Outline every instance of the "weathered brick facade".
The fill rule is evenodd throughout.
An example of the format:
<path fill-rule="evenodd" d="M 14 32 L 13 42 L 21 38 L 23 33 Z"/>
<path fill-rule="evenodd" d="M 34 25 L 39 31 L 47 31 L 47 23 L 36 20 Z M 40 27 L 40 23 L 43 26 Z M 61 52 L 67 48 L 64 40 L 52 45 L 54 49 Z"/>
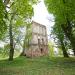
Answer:
<path fill-rule="evenodd" d="M 31 40 L 29 49 L 25 51 L 26 56 L 30 57 L 34 57 L 46 55 L 48 54 L 48 42 L 47 35 L 46 26 L 40 24 L 33 21 L 32 24 L 32 39 Z"/>

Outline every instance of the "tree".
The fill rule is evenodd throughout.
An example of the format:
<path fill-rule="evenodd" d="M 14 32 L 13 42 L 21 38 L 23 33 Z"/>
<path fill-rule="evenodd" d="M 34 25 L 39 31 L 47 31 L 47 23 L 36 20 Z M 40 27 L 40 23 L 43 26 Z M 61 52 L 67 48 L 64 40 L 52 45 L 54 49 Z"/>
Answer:
<path fill-rule="evenodd" d="M 73 31 L 73 28 L 75 25 L 74 21 L 75 23 L 75 6 L 74 2 L 75 2 L 74 0 L 57 0 L 59 1 L 55 0 L 44 0 L 48 10 L 50 13 L 54 14 L 55 18 L 55 20 L 59 22 L 66 36 L 70 41 L 73 49 L 74 51 L 74 56 L 75 54 L 75 36 L 73 35 L 75 35 Z"/>
<path fill-rule="evenodd" d="M 9 60 L 13 60 L 14 50 L 14 35 L 13 37 L 14 32 L 13 29 L 16 28 L 17 28 L 17 23 L 19 28 L 20 26 L 24 25 L 27 21 L 29 18 L 30 20 L 33 15 L 33 9 L 32 5 L 38 1 L 36 0 L 31 0 L 33 1 L 27 0 L 4 0 L 3 2 L 5 3 L 3 5 L 5 6 L 5 10 L 7 13 L 7 19 L 9 24 L 8 25 L 9 30 L 10 42 L 10 49 Z"/>
<path fill-rule="evenodd" d="M 32 26 L 31 28 L 32 24 L 31 26 L 32 23 L 28 22 L 26 25 L 26 32 L 23 43 L 23 50 L 21 54 L 21 56 L 25 56 L 26 55 L 25 52 L 28 48 L 29 50 L 30 43 L 32 36 L 32 28 L 31 30 Z"/>
<path fill-rule="evenodd" d="M 69 40 L 66 40 L 64 33 L 62 30 L 61 26 L 57 24 L 59 24 L 60 23 L 55 23 L 55 25 L 53 26 L 51 34 L 52 34 L 55 41 L 58 47 L 62 47 L 61 48 L 63 52 L 64 57 L 69 57 L 67 51 L 67 47 L 66 49 L 67 45 L 67 41 Z M 65 43 L 66 43 L 66 44 L 65 45 Z"/>

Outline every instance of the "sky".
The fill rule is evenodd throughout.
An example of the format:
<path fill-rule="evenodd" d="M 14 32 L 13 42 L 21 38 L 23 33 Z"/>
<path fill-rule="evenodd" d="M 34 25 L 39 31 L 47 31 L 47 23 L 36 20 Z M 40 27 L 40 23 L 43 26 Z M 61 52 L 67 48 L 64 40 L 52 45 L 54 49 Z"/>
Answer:
<path fill-rule="evenodd" d="M 54 16 L 51 14 L 49 14 L 46 8 L 43 0 L 41 0 L 41 2 L 36 5 L 32 6 L 34 7 L 34 15 L 33 19 L 34 21 L 44 25 L 47 27 L 47 34 L 49 35 L 50 34 L 51 26 L 55 25 L 54 24 L 54 22 L 50 21 L 47 19 L 50 18 L 50 20 L 53 20 Z"/>
<path fill-rule="evenodd" d="M 40 0 L 42 1 L 36 5 L 32 6 L 34 7 L 34 15 L 33 19 L 34 21 L 39 23 L 45 25 L 47 29 L 48 39 L 48 41 L 50 41 L 54 43 L 53 39 L 50 37 L 51 29 L 51 28 L 54 24 L 53 19 L 54 21 L 54 16 L 52 14 L 48 13 L 47 9 L 44 3 L 44 0 Z M 53 49 L 56 51 L 57 51 L 57 48 Z M 48 19 L 49 17 L 50 21 Z"/>

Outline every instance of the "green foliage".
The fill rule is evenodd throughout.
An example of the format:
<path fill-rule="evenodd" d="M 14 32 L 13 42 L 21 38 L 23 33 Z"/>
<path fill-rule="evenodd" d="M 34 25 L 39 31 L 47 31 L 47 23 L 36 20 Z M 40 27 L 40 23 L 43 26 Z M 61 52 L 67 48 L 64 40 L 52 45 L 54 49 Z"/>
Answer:
<path fill-rule="evenodd" d="M 52 28 L 51 34 L 52 34 L 54 39 L 58 39 L 59 42 L 60 38 L 62 40 L 64 40 L 65 36 L 63 31 L 59 23 L 56 22 L 54 26 Z"/>
<path fill-rule="evenodd" d="M 14 41 L 15 43 L 14 39 L 16 35 L 17 37 L 18 32 L 19 33 L 18 29 L 22 26 L 26 26 L 26 23 L 28 26 L 28 22 L 30 24 L 31 23 L 31 19 L 34 13 L 33 10 L 33 4 L 37 3 L 38 0 L 0 0 L 0 36 L 4 35 L 2 34 L 5 33 L 6 27 L 8 26 L 9 35 L 10 39 L 10 56 L 13 60 L 14 46 Z M 26 31 L 29 32 L 29 29 Z M 26 36 L 29 37 L 29 35 Z"/>
<path fill-rule="evenodd" d="M 3 47 L 5 48 L 0 48 L 0 53 L 2 56 L 3 57 L 8 57 L 9 53 L 10 46 L 8 45 L 10 44 L 8 44 Z"/>
<path fill-rule="evenodd" d="M 2 0 L 0 0 L 0 39 L 3 37 L 7 29 L 7 26 L 5 22 L 6 20 L 5 21 L 6 17 L 7 13 L 6 13 L 4 4 L 3 4 Z"/>
<path fill-rule="evenodd" d="M 31 26 L 32 23 L 28 23 L 27 25 L 26 23 L 26 34 L 24 40 L 25 44 L 24 42 L 25 46 L 25 48 L 29 48 L 29 46 L 32 36 L 32 26 L 31 28 L 32 24 Z"/>
<path fill-rule="evenodd" d="M 67 54 L 67 51 L 70 47 L 71 49 L 70 42 L 67 38 L 66 38 L 64 33 L 62 29 L 60 24 L 57 22 L 56 22 L 54 26 L 52 28 L 51 34 L 53 37 L 59 52 L 60 52 L 61 49 L 63 53 L 65 51 Z"/>
<path fill-rule="evenodd" d="M 48 44 L 49 52 L 49 56 L 52 57 L 54 56 L 54 46 L 52 42 L 50 41 Z"/>
<path fill-rule="evenodd" d="M 14 0 L 14 1 L 10 1 L 10 4 L 11 4 L 10 10 L 8 13 L 9 14 L 9 12 L 13 13 L 9 15 L 9 17 L 12 16 L 12 14 L 15 16 L 13 17 L 12 24 L 13 25 L 13 31 L 15 34 L 16 32 L 19 33 L 19 32 L 17 32 L 17 29 L 20 28 L 21 26 L 25 26 L 26 27 L 26 38 L 27 38 L 31 36 L 31 27 L 30 24 L 31 24 L 31 19 L 34 14 L 34 12 L 33 12 L 33 4 L 37 3 L 38 0 L 32 0 L 32 1 L 31 0 Z M 15 31 L 16 31 L 16 32 Z"/>
<path fill-rule="evenodd" d="M 29 0 L 14 0 L 14 2 L 11 8 L 12 12 L 17 14 L 20 15 L 25 18 L 29 15 L 29 17 L 32 16 L 33 10 L 32 6 L 29 2 Z"/>
<path fill-rule="evenodd" d="M 53 36 L 55 39 L 58 38 L 57 41 L 60 46 L 60 41 L 64 41 L 63 42 L 65 46 L 66 47 L 68 47 L 66 49 L 72 46 L 70 46 L 70 41 L 72 45 L 74 42 L 73 43 L 72 39 L 75 40 L 72 38 L 75 38 L 74 36 L 74 32 L 71 31 L 74 29 L 75 23 L 74 24 L 75 18 L 75 6 L 74 2 L 75 2 L 74 0 L 44 0 L 46 6 L 50 14 L 51 13 L 54 15 L 55 19 L 55 25 L 53 26 L 52 33 L 54 36 Z M 74 49 L 74 46 L 73 47 Z"/>
<path fill-rule="evenodd" d="M 0 53 L 2 53 L 3 48 L 0 47 Z"/>
<path fill-rule="evenodd" d="M 59 56 L 63 56 L 63 53 L 61 47 L 58 48 Z"/>
<path fill-rule="evenodd" d="M 74 2 L 75 2 L 74 0 L 57 0 L 59 1 L 55 0 L 44 0 L 48 10 L 50 13 L 54 14 L 54 15 L 56 19 L 57 20 L 58 20 L 60 24 L 65 24 L 67 22 L 66 18 L 67 18 L 71 21 L 75 20 L 75 14 L 74 16 L 75 12 L 75 6 Z"/>

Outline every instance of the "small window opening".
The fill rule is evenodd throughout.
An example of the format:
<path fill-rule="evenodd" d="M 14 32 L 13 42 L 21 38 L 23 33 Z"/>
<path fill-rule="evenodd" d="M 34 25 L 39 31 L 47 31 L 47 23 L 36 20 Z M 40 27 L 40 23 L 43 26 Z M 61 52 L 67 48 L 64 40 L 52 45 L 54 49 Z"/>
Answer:
<path fill-rule="evenodd" d="M 42 44 L 44 44 L 44 39 L 42 37 Z"/>
<path fill-rule="evenodd" d="M 40 44 L 40 39 L 38 39 L 38 44 Z"/>

